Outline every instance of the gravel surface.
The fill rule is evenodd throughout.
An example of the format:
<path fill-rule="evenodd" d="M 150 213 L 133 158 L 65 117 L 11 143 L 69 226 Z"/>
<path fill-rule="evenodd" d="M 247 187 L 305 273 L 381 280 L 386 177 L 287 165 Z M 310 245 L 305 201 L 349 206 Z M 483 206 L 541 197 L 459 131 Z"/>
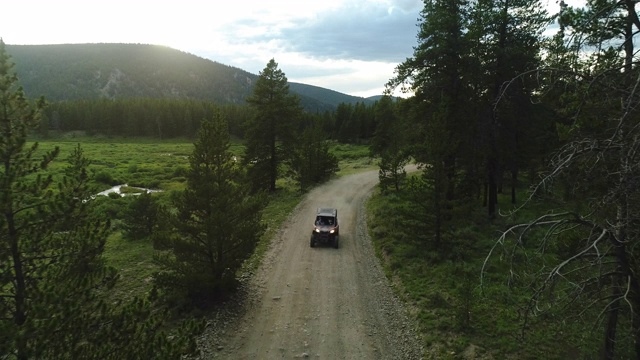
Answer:
<path fill-rule="evenodd" d="M 364 203 L 377 181 L 377 172 L 373 171 L 336 179 L 311 191 L 291 214 L 273 241 L 256 273 L 243 279 L 240 292 L 209 319 L 207 328 L 200 342 L 202 359 L 265 359 L 288 358 L 342 359 L 422 359 L 423 350 L 417 338 L 414 324 L 408 317 L 402 302 L 397 298 L 376 257 L 367 233 Z M 316 207 L 337 207 L 340 224 L 340 248 L 324 247 L 310 248 L 309 241 Z"/>

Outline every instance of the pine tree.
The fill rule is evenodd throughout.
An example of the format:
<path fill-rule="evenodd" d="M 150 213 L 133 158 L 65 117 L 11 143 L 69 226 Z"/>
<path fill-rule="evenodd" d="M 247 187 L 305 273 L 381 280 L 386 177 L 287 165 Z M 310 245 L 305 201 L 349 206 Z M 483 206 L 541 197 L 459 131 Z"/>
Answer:
<path fill-rule="evenodd" d="M 390 96 L 384 96 L 376 103 L 375 107 L 376 129 L 370 145 L 371 155 L 380 157 L 379 166 L 379 176 L 381 191 L 386 192 L 390 185 L 399 191 L 401 183 L 406 177 L 405 165 L 409 162 L 408 149 L 409 145 L 406 126 L 396 114 L 397 104 L 394 104 Z"/>
<path fill-rule="evenodd" d="M 142 239 L 151 236 L 156 231 L 161 220 L 160 214 L 164 211 L 163 207 L 159 203 L 157 199 L 150 193 L 144 192 L 130 201 L 124 212 L 123 227 L 124 236 L 130 239 Z"/>
<path fill-rule="evenodd" d="M 13 73 L 4 42 L 0 40 L 0 358 L 31 359 L 138 359 L 147 358 L 153 354 L 163 358 L 177 358 L 193 344 L 181 327 L 172 342 L 162 330 L 164 319 L 160 314 L 152 314 L 150 304 L 140 299 L 120 308 L 105 303 L 105 295 L 115 284 L 118 275 L 113 268 L 106 266 L 101 256 L 109 230 L 109 222 L 93 218 L 90 208 L 87 167 L 89 163 L 79 146 L 68 156 L 68 165 L 62 177 L 54 177 L 47 172 L 48 166 L 58 159 L 59 150 L 41 151 L 37 143 L 28 144 L 26 136 L 38 126 L 40 112 L 45 104 L 44 98 L 31 105 L 17 85 L 17 75 Z"/>
<path fill-rule="evenodd" d="M 218 112 L 211 120 L 202 121 L 193 152 L 190 157 L 190 169 L 187 175 L 187 188 L 175 202 L 177 214 L 173 220 L 174 231 L 163 238 L 157 239 L 161 248 L 170 249 L 157 253 L 156 260 L 163 269 L 155 277 L 156 285 L 167 292 L 183 296 L 198 304 L 204 304 L 212 299 L 222 297 L 236 286 L 236 273 L 244 262 L 252 253 L 262 232 L 260 221 L 262 211 L 265 205 L 265 197 L 258 194 L 251 194 L 243 171 L 233 159 L 233 155 L 229 150 L 229 136 L 227 123 Z"/>
<path fill-rule="evenodd" d="M 338 171 L 338 159 L 329 150 L 329 144 L 322 129 L 322 125 L 318 120 L 315 123 L 305 129 L 302 133 L 296 145 L 290 158 L 290 167 L 294 170 L 294 175 L 299 184 L 301 189 L 305 189 L 311 185 L 320 183 L 327 180 Z"/>
<path fill-rule="evenodd" d="M 279 173 L 279 168 L 282 163 L 291 153 L 297 127 L 296 123 L 302 113 L 298 97 L 289 93 L 289 88 L 286 76 L 279 68 L 275 60 L 271 59 L 260 75 L 255 85 L 252 95 L 245 100 L 256 109 L 256 116 L 248 122 L 245 135 L 246 145 L 246 151 L 245 162 L 249 169 L 249 173 L 255 188 L 272 192 L 276 190 L 276 183 Z"/>
<path fill-rule="evenodd" d="M 468 75 L 469 45 L 465 36 L 468 25 L 468 15 L 469 5 L 466 0 L 431 0 L 425 2 L 418 36 L 419 44 L 414 51 L 414 56 L 408 59 L 396 68 L 396 77 L 389 81 L 387 89 L 410 86 L 415 92 L 414 107 L 415 119 L 415 129 L 420 135 L 413 147 L 413 155 L 417 162 L 430 165 L 424 168 L 425 184 L 429 184 L 432 188 L 430 199 L 419 199 L 432 208 L 434 217 L 435 244 L 441 243 L 446 222 L 449 218 L 448 211 L 455 196 L 456 176 L 457 166 L 468 153 L 462 146 L 471 142 L 466 139 L 472 130 L 469 125 L 472 106 L 469 96 Z"/>
<path fill-rule="evenodd" d="M 504 171 L 509 170 L 516 179 L 520 163 L 518 157 L 522 150 L 526 135 L 525 130 L 533 120 L 533 108 L 531 99 L 538 86 L 533 72 L 540 66 L 540 49 L 542 45 L 542 33 L 549 23 L 550 19 L 540 2 L 536 0 L 481 0 L 476 3 L 471 13 L 469 36 L 476 68 L 483 69 L 472 79 L 476 93 L 476 101 L 480 109 L 477 126 L 484 160 L 486 179 L 486 202 L 490 218 L 496 217 L 498 193 Z"/>

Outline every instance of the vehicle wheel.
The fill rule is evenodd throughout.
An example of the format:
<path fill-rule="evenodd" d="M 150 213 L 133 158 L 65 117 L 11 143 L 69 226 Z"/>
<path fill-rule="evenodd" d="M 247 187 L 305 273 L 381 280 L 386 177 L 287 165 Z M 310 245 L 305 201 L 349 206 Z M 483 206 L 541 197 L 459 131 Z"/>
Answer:
<path fill-rule="evenodd" d="M 311 237 L 310 240 L 310 247 L 313 247 L 311 248 L 315 247 L 315 243 L 313 237 Z"/>
<path fill-rule="evenodd" d="M 338 249 L 339 247 L 339 237 L 336 236 L 334 239 L 334 244 L 333 244 L 335 249 Z"/>

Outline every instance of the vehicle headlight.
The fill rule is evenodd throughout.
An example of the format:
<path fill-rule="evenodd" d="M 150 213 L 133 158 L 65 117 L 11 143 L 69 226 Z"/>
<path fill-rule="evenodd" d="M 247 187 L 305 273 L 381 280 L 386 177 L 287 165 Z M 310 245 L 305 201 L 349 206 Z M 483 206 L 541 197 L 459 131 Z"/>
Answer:
<path fill-rule="evenodd" d="M 331 229 L 330 232 L 330 234 L 333 234 L 335 231 L 335 229 Z"/>
<path fill-rule="evenodd" d="M 315 228 L 314 230 L 317 234 L 318 232 L 319 234 L 320 230 L 319 228 Z"/>

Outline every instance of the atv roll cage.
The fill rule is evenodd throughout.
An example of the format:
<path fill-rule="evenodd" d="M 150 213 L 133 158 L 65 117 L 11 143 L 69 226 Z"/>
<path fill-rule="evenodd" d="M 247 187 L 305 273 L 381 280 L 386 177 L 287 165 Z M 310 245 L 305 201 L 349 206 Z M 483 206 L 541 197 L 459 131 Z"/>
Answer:
<path fill-rule="evenodd" d="M 313 229 L 310 240 L 310 246 L 314 247 L 319 244 L 327 244 L 331 245 L 335 248 L 339 248 L 339 227 L 337 209 L 333 208 L 318 208 L 316 212 L 316 216 Z"/>

